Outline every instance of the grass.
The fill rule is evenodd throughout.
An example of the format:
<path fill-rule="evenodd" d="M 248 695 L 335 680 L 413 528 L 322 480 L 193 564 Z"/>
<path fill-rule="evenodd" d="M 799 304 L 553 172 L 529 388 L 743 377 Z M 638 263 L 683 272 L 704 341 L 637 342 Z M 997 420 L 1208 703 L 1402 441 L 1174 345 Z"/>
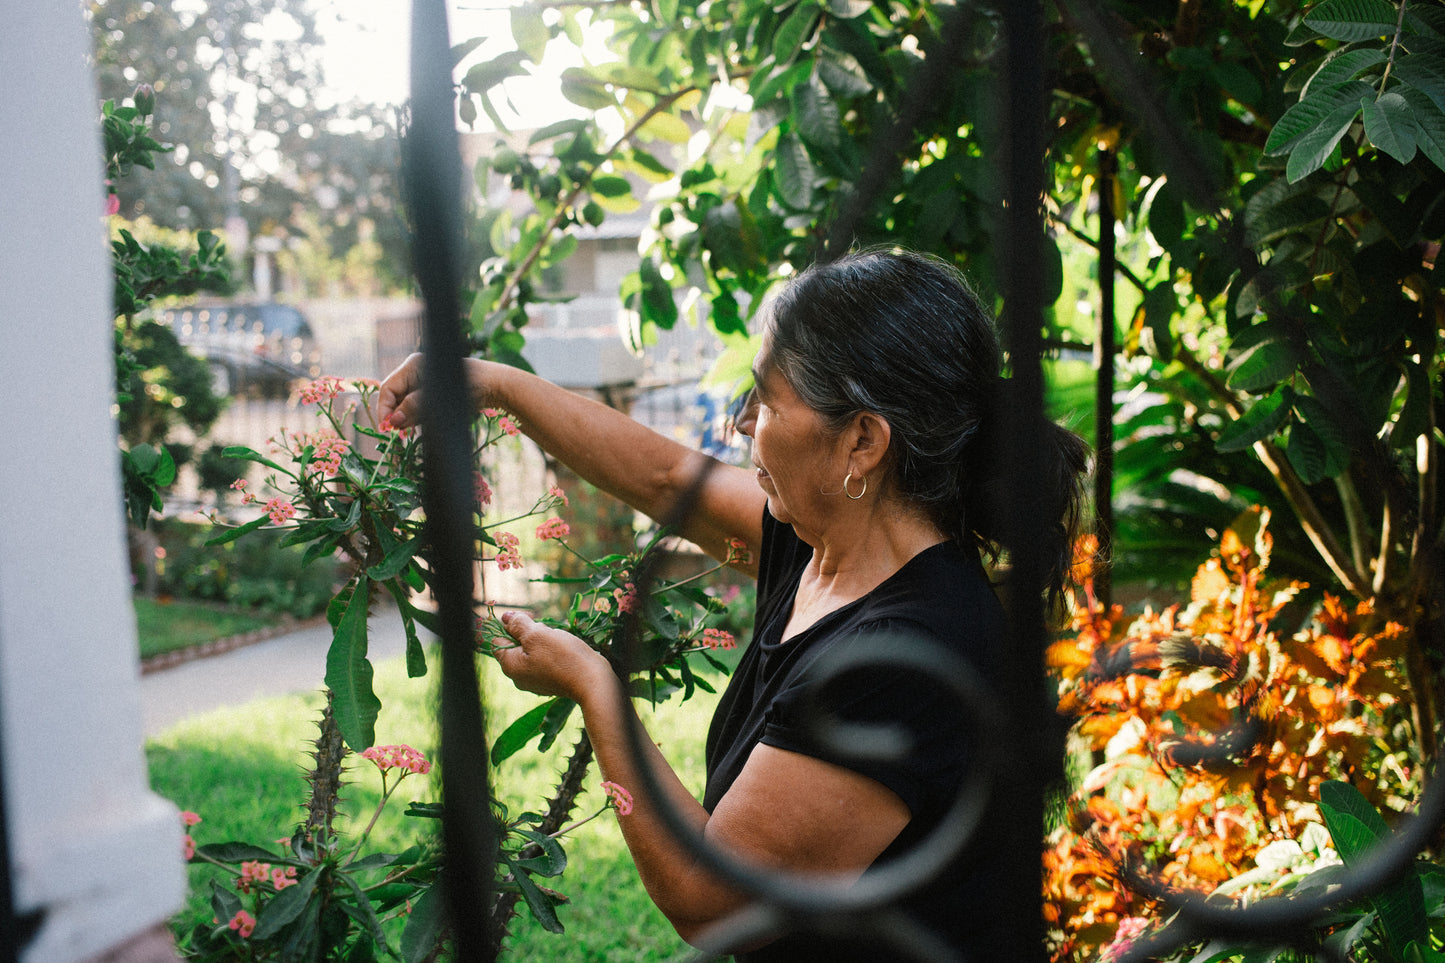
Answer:
<path fill-rule="evenodd" d="M 305 741 L 312 733 L 322 705 L 320 694 L 261 700 L 243 707 L 215 711 L 179 724 L 148 743 L 147 752 L 154 791 L 204 818 L 191 832 L 199 844 L 242 840 L 269 847 L 298 823 L 304 796 Z M 558 913 L 567 931 L 559 936 L 540 929 L 522 903 L 503 958 L 520 961 L 650 963 L 686 959 L 689 952 L 644 892 L 612 815 L 586 823 L 563 841 L 570 861 L 563 876 L 548 883 L 571 899 Z M 376 727 L 378 744 L 408 743 L 434 757 L 435 733 L 432 676 L 408 680 L 400 659 L 376 665 L 376 689 L 384 707 Z M 716 697 L 700 692 L 690 702 L 669 701 L 656 709 L 640 708 L 648 729 L 690 788 L 700 795 L 704 776 L 703 745 Z M 573 725 L 546 755 L 528 747 L 492 771 L 494 790 L 513 813 L 539 808 L 578 733 Z M 411 844 L 421 822 L 401 816 L 408 800 L 436 800 L 440 791 L 428 775 L 409 777 L 374 830 L 368 851 L 395 852 Z M 490 662 L 482 661 L 484 705 L 492 735 L 538 702 L 538 697 L 517 691 Z M 380 783 L 374 769 L 352 757 L 350 784 L 342 802 L 349 819 L 342 831 L 359 831 L 377 803 Z M 210 920 L 209 882 L 220 870 L 191 867 L 191 894 L 181 918 Z M 579 817 L 594 813 L 602 804 L 595 768 L 575 812 Z M 726 679 L 710 674 L 718 689 Z"/>
<path fill-rule="evenodd" d="M 141 659 L 260 629 L 276 624 L 283 617 L 273 613 L 254 612 L 220 608 L 214 604 L 177 599 L 161 601 L 137 596 L 134 601 Z"/>

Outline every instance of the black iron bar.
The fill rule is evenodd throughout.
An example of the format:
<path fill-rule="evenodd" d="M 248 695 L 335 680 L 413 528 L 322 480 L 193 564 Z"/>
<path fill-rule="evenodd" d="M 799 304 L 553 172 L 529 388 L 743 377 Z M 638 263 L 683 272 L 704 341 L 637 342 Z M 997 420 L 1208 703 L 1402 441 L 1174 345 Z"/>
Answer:
<path fill-rule="evenodd" d="M 410 127 L 404 139 L 404 191 L 413 232 L 414 271 L 424 300 L 423 429 L 427 552 L 434 572 L 442 650 L 440 763 L 445 814 L 442 833 L 446 854 L 443 884 L 455 960 L 468 962 L 494 959 L 486 931 L 497 845 L 490 809 L 486 742 L 475 661 L 472 564 L 476 536 L 473 520 L 471 411 L 463 367 L 466 346 L 460 323 L 461 260 L 464 246 L 461 162 L 456 131 L 447 13 L 444 0 L 414 0 L 412 22 Z"/>

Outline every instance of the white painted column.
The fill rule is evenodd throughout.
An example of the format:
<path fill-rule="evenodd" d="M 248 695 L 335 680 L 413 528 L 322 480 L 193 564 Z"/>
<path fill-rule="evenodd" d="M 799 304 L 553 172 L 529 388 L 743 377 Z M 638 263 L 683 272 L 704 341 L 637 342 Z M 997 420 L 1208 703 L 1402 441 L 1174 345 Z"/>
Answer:
<path fill-rule="evenodd" d="M 167 919 L 180 905 L 186 887 L 177 809 L 150 792 L 143 750 L 135 624 L 130 601 L 112 398 L 112 320 L 108 254 L 105 239 L 98 99 L 88 67 L 89 39 L 79 3 L 30 2 L 9 5 L 1 36 L 0 169 L 7 173 L 0 194 L 0 388 L 6 428 L 0 442 L 0 739 L 17 909 L 44 913 L 42 928 L 21 956 L 28 963 L 65 963 L 107 953 Z"/>

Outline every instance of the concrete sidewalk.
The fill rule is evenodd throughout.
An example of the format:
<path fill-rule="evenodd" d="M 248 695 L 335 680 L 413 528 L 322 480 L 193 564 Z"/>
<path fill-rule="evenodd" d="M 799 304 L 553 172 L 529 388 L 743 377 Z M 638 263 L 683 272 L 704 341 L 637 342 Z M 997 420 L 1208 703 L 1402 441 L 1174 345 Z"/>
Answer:
<path fill-rule="evenodd" d="M 322 690 L 325 673 L 325 660 L 333 633 L 325 621 L 220 654 L 194 660 L 143 675 L 140 680 L 144 733 L 147 739 L 194 715 L 223 707 L 242 704 L 261 697 Z M 405 635 L 400 615 L 393 606 L 380 606 L 370 619 L 368 657 L 373 663 L 405 653 Z M 430 637 L 422 631 L 424 643 Z"/>

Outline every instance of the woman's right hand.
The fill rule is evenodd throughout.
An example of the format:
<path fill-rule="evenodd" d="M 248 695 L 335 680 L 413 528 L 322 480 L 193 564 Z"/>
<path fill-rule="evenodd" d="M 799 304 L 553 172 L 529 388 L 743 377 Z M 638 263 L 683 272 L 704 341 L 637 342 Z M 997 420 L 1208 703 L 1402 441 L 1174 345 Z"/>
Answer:
<path fill-rule="evenodd" d="M 424 356 L 420 353 L 413 353 L 382 381 L 377 397 L 377 423 L 387 423 L 391 428 L 404 429 L 416 427 L 421 422 L 421 390 Z M 484 362 L 471 358 L 463 360 L 470 398 L 475 410 L 479 410 L 486 405 L 484 384 L 487 379 L 483 373 Z"/>

